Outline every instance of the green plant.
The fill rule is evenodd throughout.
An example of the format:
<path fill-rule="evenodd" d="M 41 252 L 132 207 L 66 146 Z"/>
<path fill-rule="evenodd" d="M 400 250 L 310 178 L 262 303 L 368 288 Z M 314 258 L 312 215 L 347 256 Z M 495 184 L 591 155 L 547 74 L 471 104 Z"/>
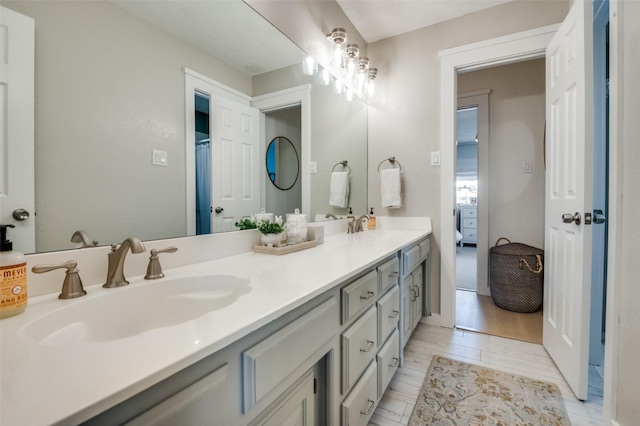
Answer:
<path fill-rule="evenodd" d="M 239 228 L 241 230 L 254 229 L 258 228 L 254 220 L 246 218 L 244 218 L 238 222 L 235 223 L 235 226 Z"/>
<path fill-rule="evenodd" d="M 277 234 L 281 233 L 284 229 L 284 225 L 282 224 L 282 220 L 281 216 L 276 216 L 275 221 L 271 222 L 268 220 L 262 220 L 257 222 L 257 229 L 263 234 Z"/>

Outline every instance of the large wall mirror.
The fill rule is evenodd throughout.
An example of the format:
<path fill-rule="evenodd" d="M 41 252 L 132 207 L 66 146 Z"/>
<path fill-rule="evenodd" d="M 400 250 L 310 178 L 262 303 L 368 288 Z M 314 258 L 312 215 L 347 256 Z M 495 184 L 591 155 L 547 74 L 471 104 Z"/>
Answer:
<path fill-rule="evenodd" d="M 80 244 L 69 242 L 75 230 L 83 229 L 102 246 L 133 236 L 146 240 L 178 237 L 188 235 L 186 213 L 185 68 L 196 71 L 250 97 L 303 84 L 311 84 L 310 160 L 317 162 L 317 174 L 299 175 L 298 180 L 310 182 L 310 218 L 329 211 L 328 188 L 331 168 L 337 161 L 364 162 L 353 174 L 351 193 L 367 194 L 366 104 L 357 99 L 350 103 L 299 71 L 303 52 L 244 2 L 237 0 L 191 2 L 179 1 L 3 1 L 2 6 L 33 18 L 35 22 L 35 202 L 36 252 L 78 248 Z M 366 197 L 354 201 L 354 211 L 366 211 Z M 154 151 L 165 153 L 163 164 L 153 165 Z M 277 134 L 264 136 L 264 150 Z M 340 139 L 346 131 L 349 140 Z"/>

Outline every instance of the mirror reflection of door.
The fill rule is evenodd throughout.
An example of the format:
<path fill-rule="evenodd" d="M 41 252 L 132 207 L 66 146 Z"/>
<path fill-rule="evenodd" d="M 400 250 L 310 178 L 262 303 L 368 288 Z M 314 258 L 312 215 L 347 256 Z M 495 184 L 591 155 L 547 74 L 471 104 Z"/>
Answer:
<path fill-rule="evenodd" d="M 456 232 L 458 245 L 456 252 L 456 286 L 458 290 L 477 291 L 477 285 L 478 202 L 478 110 L 477 106 L 459 108 L 457 114 L 457 153 L 456 176 L 457 212 L 456 222 L 457 228 Z"/>
<path fill-rule="evenodd" d="M 298 104 L 287 108 L 266 112 L 265 117 L 265 146 L 267 174 L 271 183 L 267 182 L 265 193 L 266 211 L 279 216 L 294 212 L 296 208 L 302 208 L 302 188 L 301 181 L 304 177 L 300 176 L 300 160 L 298 155 L 301 151 L 301 108 Z"/>
<path fill-rule="evenodd" d="M 196 235 L 207 234 L 211 233 L 211 162 L 209 114 L 209 95 L 195 92 L 195 130 L 196 134 L 195 141 L 196 146 L 195 151 L 196 158 L 195 162 L 196 182 Z"/>

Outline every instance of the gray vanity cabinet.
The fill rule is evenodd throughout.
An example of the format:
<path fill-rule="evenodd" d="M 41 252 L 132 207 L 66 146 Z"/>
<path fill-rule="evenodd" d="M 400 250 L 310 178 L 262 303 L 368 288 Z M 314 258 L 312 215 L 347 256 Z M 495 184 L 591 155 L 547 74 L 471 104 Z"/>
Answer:
<path fill-rule="evenodd" d="M 402 306 L 401 334 L 402 347 L 404 347 L 422 317 L 428 314 L 429 298 L 428 299 L 430 264 L 430 239 L 426 238 L 411 246 L 401 251 L 401 274 L 402 278 L 400 283 Z"/>
<path fill-rule="evenodd" d="M 315 420 L 315 379 L 313 371 L 309 371 L 288 391 L 275 403 L 254 421 L 249 426 L 275 426 L 290 425 L 309 426 L 314 424 Z"/>

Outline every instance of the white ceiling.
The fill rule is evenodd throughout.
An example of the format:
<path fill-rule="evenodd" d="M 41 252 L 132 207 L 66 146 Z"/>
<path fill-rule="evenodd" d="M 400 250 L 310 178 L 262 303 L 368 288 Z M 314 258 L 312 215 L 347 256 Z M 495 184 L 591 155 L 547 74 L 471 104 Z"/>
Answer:
<path fill-rule="evenodd" d="M 504 3 L 512 0 L 336 0 L 350 20 L 358 30 L 367 43 L 371 43 L 380 40 L 408 32 Z"/>

